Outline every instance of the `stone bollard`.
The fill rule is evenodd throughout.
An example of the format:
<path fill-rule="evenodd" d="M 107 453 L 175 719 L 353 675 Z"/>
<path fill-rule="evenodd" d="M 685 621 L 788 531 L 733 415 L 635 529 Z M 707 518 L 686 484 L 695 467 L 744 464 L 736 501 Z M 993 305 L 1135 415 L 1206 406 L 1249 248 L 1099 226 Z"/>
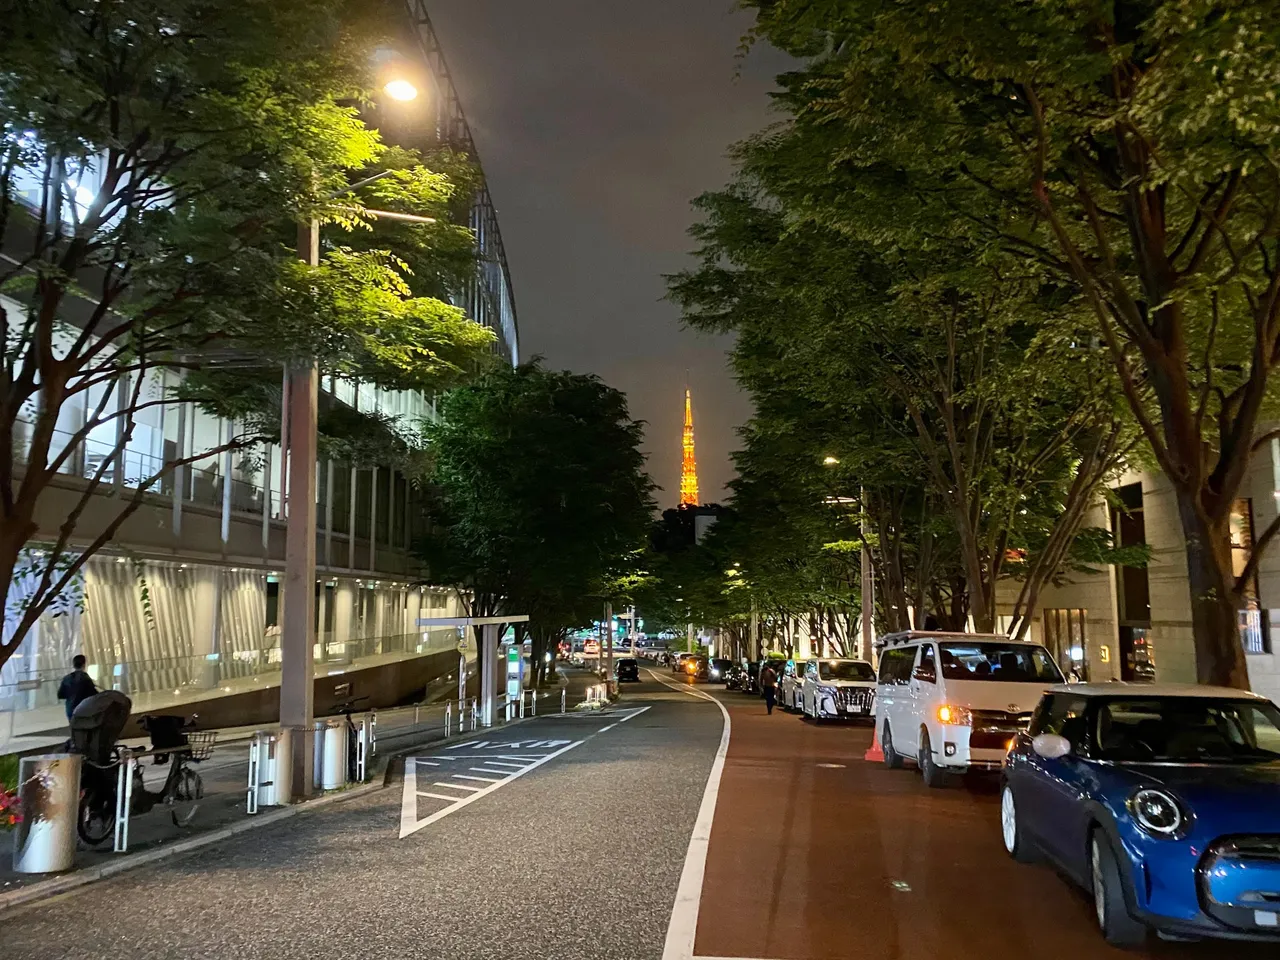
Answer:
<path fill-rule="evenodd" d="M 52 754 L 20 758 L 18 793 L 23 819 L 17 826 L 14 836 L 13 869 L 19 873 L 47 873 L 69 870 L 73 865 L 76 848 L 76 829 L 80 788 L 81 756 L 72 754 Z"/>

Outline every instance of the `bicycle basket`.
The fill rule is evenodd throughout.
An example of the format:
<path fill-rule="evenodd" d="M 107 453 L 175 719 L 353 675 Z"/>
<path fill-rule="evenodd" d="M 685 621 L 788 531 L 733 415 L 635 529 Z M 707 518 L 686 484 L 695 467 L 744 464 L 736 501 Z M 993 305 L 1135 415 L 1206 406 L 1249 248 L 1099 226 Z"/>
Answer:
<path fill-rule="evenodd" d="M 209 759 L 213 752 L 217 734 L 217 731 L 204 731 L 202 732 L 189 732 L 186 736 L 188 743 L 188 750 L 192 759 L 197 761 Z"/>

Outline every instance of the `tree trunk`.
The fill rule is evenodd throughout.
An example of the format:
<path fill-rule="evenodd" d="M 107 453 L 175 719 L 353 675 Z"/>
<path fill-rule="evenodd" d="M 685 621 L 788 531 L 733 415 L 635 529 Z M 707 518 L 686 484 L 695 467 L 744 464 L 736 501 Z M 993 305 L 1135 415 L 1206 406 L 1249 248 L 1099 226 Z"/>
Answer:
<path fill-rule="evenodd" d="M 1242 689 L 1250 688 L 1246 661 L 1239 633 L 1238 613 L 1239 599 L 1235 591 L 1228 533 L 1226 529 L 1218 529 L 1199 508 L 1195 494 L 1177 490 L 1178 503 L 1185 539 L 1198 682 Z"/>

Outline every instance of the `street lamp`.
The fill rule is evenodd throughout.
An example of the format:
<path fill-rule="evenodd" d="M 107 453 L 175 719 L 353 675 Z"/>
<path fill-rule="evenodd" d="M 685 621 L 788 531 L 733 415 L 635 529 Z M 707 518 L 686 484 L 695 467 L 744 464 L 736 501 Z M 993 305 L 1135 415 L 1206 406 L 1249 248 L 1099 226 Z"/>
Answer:
<path fill-rule="evenodd" d="M 382 89 L 392 99 L 403 102 L 415 100 L 418 95 L 418 88 L 410 81 L 403 78 L 395 78 L 386 82 Z"/>
<path fill-rule="evenodd" d="M 312 631 L 315 623 L 318 372 L 315 359 L 298 361 L 287 367 L 282 400 L 281 446 L 286 480 L 283 499 L 286 512 L 286 546 L 281 657 L 280 721 L 283 741 L 287 743 L 289 796 L 297 798 L 310 795 L 313 780 L 314 682 Z M 380 73 L 386 95 L 402 101 L 415 100 L 419 90 L 399 69 L 400 59 L 394 58 Z M 303 262 L 316 268 L 320 262 L 319 221 L 313 216 L 298 224 L 297 254 Z M 368 209 L 368 215 L 424 223 L 434 222 L 431 218 Z M 387 170 L 326 197 L 329 201 L 388 175 Z M 375 60 L 387 60 L 375 54 Z"/>

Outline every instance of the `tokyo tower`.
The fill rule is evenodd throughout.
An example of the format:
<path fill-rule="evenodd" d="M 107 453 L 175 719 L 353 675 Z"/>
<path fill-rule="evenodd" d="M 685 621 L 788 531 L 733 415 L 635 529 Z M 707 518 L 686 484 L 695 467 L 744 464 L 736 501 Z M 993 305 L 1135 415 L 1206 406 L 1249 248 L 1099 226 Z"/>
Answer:
<path fill-rule="evenodd" d="M 699 502 L 697 473 L 694 442 L 693 421 L 690 390 L 686 389 L 682 447 L 683 453 L 680 489 L 680 506 L 697 506 Z"/>

